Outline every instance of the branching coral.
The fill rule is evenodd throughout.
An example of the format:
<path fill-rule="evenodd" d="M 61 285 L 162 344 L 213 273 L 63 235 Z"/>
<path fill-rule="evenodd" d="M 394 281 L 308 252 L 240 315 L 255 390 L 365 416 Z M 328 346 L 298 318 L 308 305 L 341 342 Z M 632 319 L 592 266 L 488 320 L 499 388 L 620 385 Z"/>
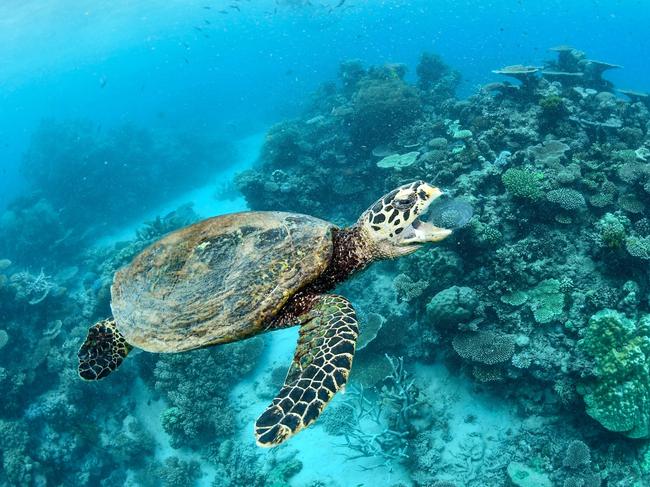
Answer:
<path fill-rule="evenodd" d="M 154 370 L 155 388 L 166 395 L 171 406 L 162 413 L 161 420 L 164 428 L 171 436 L 171 443 L 177 447 L 184 445 L 196 445 L 212 440 L 216 437 L 226 437 L 233 431 L 234 421 L 232 408 L 228 407 L 228 391 L 233 383 L 247 373 L 254 365 L 261 352 L 261 342 L 258 338 L 242 342 L 188 353 L 161 356 Z"/>
<path fill-rule="evenodd" d="M 385 379 L 385 383 L 380 392 L 380 401 L 376 402 L 369 399 L 363 389 L 354 392 L 352 408 L 354 412 L 354 420 L 350 422 L 348 430 L 345 434 L 346 447 L 355 452 L 350 458 L 373 457 L 383 458 L 387 461 L 403 461 L 408 458 L 407 452 L 410 438 L 414 436 L 414 421 L 418 416 L 423 405 L 423 400 L 414 379 L 406 370 L 402 358 L 393 358 L 386 355 L 391 372 Z"/>
<path fill-rule="evenodd" d="M 36 305 L 44 301 L 53 290 L 57 290 L 58 286 L 53 282 L 51 277 L 46 275 L 42 268 L 38 275 L 33 275 L 26 271 L 20 272 L 12 275 L 10 281 L 16 292 L 17 299 L 26 301 L 31 305 Z"/>
<path fill-rule="evenodd" d="M 626 249 L 629 254 L 633 257 L 644 260 L 650 260 L 650 237 L 641 237 L 631 236 L 626 239 L 625 244 Z"/>
<path fill-rule="evenodd" d="M 502 176 L 502 181 L 507 191 L 513 196 L 517 198 L 535 201 L 539 200 L 543 194 L 541 182 L 543 178 L 543 174 L 538 172 L 513 168 L 509 168 Z"/>
<path fill-rule="evenodd" d="M 597 233 L 599 243 L 604 247 L 614 249 L 620 248 L 625 243 L 626 231 L 630 224 L 630 220 L 621 215 L 615 215 L 607 212 L 596 224 Z"/>

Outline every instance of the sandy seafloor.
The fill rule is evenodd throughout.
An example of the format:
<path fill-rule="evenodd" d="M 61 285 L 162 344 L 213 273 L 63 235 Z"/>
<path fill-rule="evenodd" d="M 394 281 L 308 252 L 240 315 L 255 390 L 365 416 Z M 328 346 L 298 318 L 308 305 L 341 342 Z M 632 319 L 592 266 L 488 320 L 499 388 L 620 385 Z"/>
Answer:
<path fill-rule="evenodd" d="M 490 454 L 490 445 L 497 447 L 503 436 L 515 434 L 519 428 L 525 427 L 524 420 L 516 415 L 512 404 L 501 401 L 496 396 L 476 390 L 475 384 L 463 377 L 453 375 L 443 364 L 430 365 L 418 365 L 414 372 L 418 383 L 425 387 L 424 394 L 433 403 L 444 401 L 448 408 L 451 441 L 446 444 L 442 457 L 451 462 L 467 462 L 466 455 L 479 443 L 484 450 L 475 453 L 481 456 Z M 267 450 L 270 461 L 272 455 L 279 459 L 294 456 L 304 464 L 302 470 L 290 480 L 291 485 L 302 486 L 318 480 L 330 485 L 353 486 L 379 486 L 401 482 L 406 485 L 413 485 L 407 473 L 399 464 L 383 465 L 380 458 L 347 459 L 353 453 L 344 444 L 344 438 L 329 435 L 318 421 L 277 449 Z M 106 245 L 116 241 L 133 238 L 136 229 L 144 220 L 165 214 L 189 202 L 201 218 L 248 210 L 244 197 L 222 199 L 215 197 L 215 188 L 228 187 L 237 173 L 252 166 L 256 161 L 265 137 L 265 133 L 255 133 L 234 143 L 238 160 L 225 170 L 218 173 L 202 187 L 193 190 L 167 203 L 136 222 L 98 240 L 97 245 Z M 298 327 L 266 334 L 264 354 L 257 368 L 239 383 L 231 394 L 232 404 L 236 405 L 240 441 L 245 445 L 254 445 L 253 423 L 269 403 L 269 398 L 259 399 L 258 392 L 264 387 L 272 368 L 289 366 L 298 336 Z M 204 474 L 196 485 L 209 487 L 217 474 L 216 469 L 190 449 L 175 449 L 171 447 L 168 434 L 163 430 L 160 417 L 165 407 L 164 400 L 155 398 L 139 378 L 133 387 L 133 399 L 137 405 L 134 413 L 157 441 L 156 456 L 158 461 L 173 456 L 198 461 Z M 345 392 L 334 397 L 329 407 L 345 400 Z M 347 386 L 354 386 L 354 366 Z"/>

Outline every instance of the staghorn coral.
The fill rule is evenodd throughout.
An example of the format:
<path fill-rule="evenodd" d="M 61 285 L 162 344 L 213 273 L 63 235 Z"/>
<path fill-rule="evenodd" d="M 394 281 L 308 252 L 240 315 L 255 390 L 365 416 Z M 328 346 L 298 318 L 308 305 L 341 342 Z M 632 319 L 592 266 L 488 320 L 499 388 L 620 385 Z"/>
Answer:
<path fill-rule="evenodd" d="M 522 350 L 498 365 L 468 364 L 478 381 L 507 380 L 508 388 L 487 381 L 479 388 L 504 394 L 502 402 L 524 414 L 523 429 L 512 428 L 481 456 L 482 437 L 466 443 L 467 457 L 445 458 L 444 449 L 455 441 L 449 416 L 457 403 L 436 394 L 437 409 L 413 417 L 403 464 L 412 480 L 426 486 L 458 467 L 458 472 L 481 475 L 462 484 L 471 487 L 499 486 L 509 482 L 505 466 L 513 460 L 548 476 L 556 486 L 569 481 L 584 487 L 600 485 L 599 471 L 609 485 L 647 484 L 650 475 L 644 446 L 585 421 L 576 401 L 575 381 L 597 393 L 594 359 L 575 343 L 586 335 L 590 315 L 607 306 L 635 321 L 649 311 L 648 262 L 627 252 L 626 241 L 650 236 L 644 212 L 648 207 L 648 172 L 637 152 L 647 137 L 649 114 L 641 104 L 612 99 L 587 86 L 580 66 L 562 68 L 583 76 L 540 74 L 528 93 L 506 86 L 483 89 L 464 101 L 450 96 L 450 74 L 418 86 L 421 109 L 416 119 L 373 147 L 359 147 L 349 131 L 355 93 L 374 79 L 395 79 L 406 85 L 401 67 L 368 69 L 352 62 L 339 88 L 330 83 L 315 94 L 305 114 L 272 130 L 257 165 L 239 179 L 251 208 L 305 212 L 342 224 L 352 223 L 369 203 L 364 196 L 419 177 L 469 197 L 477 217 L 442 245 L 421 251 L 350 282 L 351 296 L 361 315 L 377 312 L 386 319 L 376 339 L 357 353 L 352 380 L 380 387 L 392 368 L 377 350 L 406 355 L 418 373 L 436 357 L 448 357 L 456 330 L 442 327 L 437 335 L 425 306 L 438 293 L 453 286 L 470 288 L 481 300 L 461 327 L 515 336 Z M 24 414 L 28 446 L 8 464 L 11 481 L 1 472 L 0 485 L 45 479 L 53 485 L 122 485 L 129 482 L 122 468 L 131 469 L 141 485 L 161 484 L 152 473 L 158 464 L 144 465 L 130 452 L 151 447 L 140 443 L 120 421 L 134 410 L 136 373 L 149 385 L 166 405 L 174 444 L 191 445 L 196 454 L 208 457 L 222 485 L 262 485 L 291 483 L 282 476 L 272 478 L 264 464 L 276 461 L 249 448 L 239 450 L 237 439 L 203 438 L 201 429 L 227 433 L 235 416 L 215 413 L 215 409 L 237 410 L 232 398 L 213 388 L 212 382 L 233 385 L 246 373 L 220 375 L 232 355 L 217 355 L 219 360 L 176 362 L 147 354 L 137 354 L 120 380 L 95 386 L 78 383 L 70 366 L 87 322 L 107 314 L 110 274 L 164 230 L 158 221 L 142 232 L 143 241 L 121 243 L 104 250 L 86 250 L 86 225 L 71 233 L 57 206 L 38 195 L 10 207 L 0 233 L 0 254 L 14 261 L 6 276 L 23 269 L 46 269 L 67 292 L 33 307 L 16 299 L 8 278 L 0 278 L 0 327 L 8 332 L 11 341 L 0 356 L 1 417 L 8 423 Z M 548 192 L 560 189 L 577 191 L 590 203 L 566 226 L 548 217 L 567 210 L 547 200 Z M 380 145 L 399 152 L 422 151 L 419 162 L 401 170 L 379 169 L 367 152 Z M 502 179 L 510 168 L 534 174 L 538 198 L 517 197 Z M 562 466 L 566 448 L 575 438 L 590 438 L 592 463 L 577 469 Z M 543 163 L 528 149 L 549 140 L 562 141 L 571 149 Z M 445 120 L 456 121 L 473 135 L 461 143 L 449 137 Z M 556 103 L 559 96 L 569 115 L 549 119 L 539 100 Z M 64 283 L 60 271 L 72 264 L 80 268 L 75 277 Z M 628 346 L 619 346 L 623 369 L 630 365 Z M 498 452 L 500 462 L 488 463 L 489 451 Z M 366 398 L 377 405 L 376 391 L 366 390 Z M 115 434 L 115 443 L 101 439 L 105 433 Z M 209 390 L 207 399 L 191 387 Z M 186 370 L 196 366 L 207 378 Z M 220 458 L 213 452 L 234 447 Z M 386 428 L 388 417 L 382 417 L 378 429 Z M 282 461 L 290 472 L 298 465 Z M 42 332 L 50 327 L 52 339 Z"/>
<path fill-rule="evenodd" d="M 59 293 L 63 291 L 53 282 L 52 278 L 44 273 L 43 268 L 37 276 L 25 271 L 13 274 L 10 279 L 11 285 L 15 290 L 17 300 L 25 301 L 30 305 L 36 305 L 43 302 L 51 293 Z"/>

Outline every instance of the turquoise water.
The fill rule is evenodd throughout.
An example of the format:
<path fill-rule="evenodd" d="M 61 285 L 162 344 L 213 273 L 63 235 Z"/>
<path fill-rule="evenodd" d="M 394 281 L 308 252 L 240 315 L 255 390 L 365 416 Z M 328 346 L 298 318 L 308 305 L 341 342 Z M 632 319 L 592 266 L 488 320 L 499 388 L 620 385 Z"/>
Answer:
<path fill-rule="evenodd" d="M 0 6 L 0 429 L 0 485 L 290 486 L 650 486 L 650 127 L 649 8 L 646 1 L 469 1 L 277 0 L 94 2 L 5 0 Z M 250 210 L 288 211 L 310 215 L 349 228 L 376 200 L 401 185 L 421 179 L 462 201 L 450 215 L 433 220 L 454 229 L 452 236 L 398 259 L 375 263 L 335 287 L 355 308 L 360 331 L 349 381 L 315 422 L 274 449 L 255 444 L 254 423 L 280 390 L 299 338 L 297 326 L 234 343 L 174 355 L 132 350 L 118 370 L 99 382 L 85 382 L 77 375 L 77 353 L 91 325 L 111 316 L 111 286 L 115 272 L 168 233 L 209 217 Z M 234 286 L 248 299 L 256 299 L 247 278 L 260 278 L 264 270 L 253 264 Z M 530 67 L 513 74 L 493 72 L 514 64 Z"/>

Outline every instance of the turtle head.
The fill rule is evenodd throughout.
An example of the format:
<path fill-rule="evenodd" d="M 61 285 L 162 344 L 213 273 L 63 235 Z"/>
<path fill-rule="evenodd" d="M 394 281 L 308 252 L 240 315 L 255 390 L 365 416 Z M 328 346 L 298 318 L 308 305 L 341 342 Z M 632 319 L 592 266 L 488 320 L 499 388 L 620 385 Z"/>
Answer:
<path fill-rule="evenodd" d="M 381 198 L 372 206 L 362 214 L 357 223 L 362 232 L 364 238 L 372 250 L 375 258 L 393 258 L 412 253 L 426 243 L 441 241 L 451 234 L 451 230 L 437 227 L 430 223 L 421 220 L 433 202 L 443 194 L 441 190 L 422 181 L 416 181 L 399 187 Z"/>

